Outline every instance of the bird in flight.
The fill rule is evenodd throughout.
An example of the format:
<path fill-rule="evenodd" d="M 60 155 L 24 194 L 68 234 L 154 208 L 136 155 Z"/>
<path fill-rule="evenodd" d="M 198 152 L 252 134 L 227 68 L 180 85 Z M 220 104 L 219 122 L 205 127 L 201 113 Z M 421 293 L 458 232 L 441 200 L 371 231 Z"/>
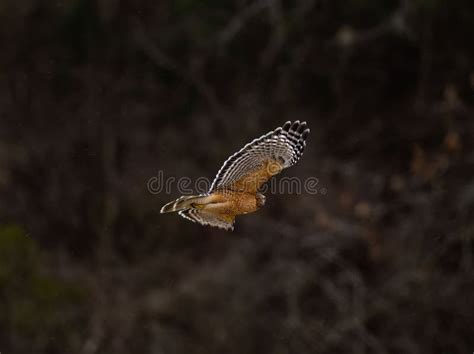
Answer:
<path fill-rule="evenodd" d="M 228 230 L 233 230 L 236 216 L 251 213 L 264 206 L 265 202 L 265 196 L 259 192 L 259 188 L 273 176 L 279 173 L 284 169 L 294 165 L 302 156 L 310 130 L 307 127 L 306 122 L 288 122 L 283 125 L 254 140 L 246 145 L 240 150 L 228 158 L 218 172 L 208 192 L 204 194 L 189 196 L 183 196 L 174 201 L 168 203 L 162 207 L 160 213 L 177 212 L 181 216 L 189 220 L 200 224 L 213 226 Z"/>

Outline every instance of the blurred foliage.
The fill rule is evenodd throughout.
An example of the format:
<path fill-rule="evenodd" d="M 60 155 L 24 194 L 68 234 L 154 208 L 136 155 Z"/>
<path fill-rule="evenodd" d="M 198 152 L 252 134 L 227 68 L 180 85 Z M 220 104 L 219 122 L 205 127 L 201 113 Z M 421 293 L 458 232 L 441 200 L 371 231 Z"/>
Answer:
<path fill-rule="evenodd" d="M 435 12 L 441 7 L 442 3 L 442 1 L 438 0 L 416 0 L 415 3 L 419 10 L 426 12 L 430 12 L 434 13 Z"/>
<path fill-rule="evenodd" d="M 393 0 L 376 1 L 356 0 L 350 0 L 344 3 L 340 3 L 341 9 L 343 16 L 341 20 L 345 23 L 351 23 L 351 21 L 357 21 L 356 25 L 370 26 L 377 25 L 393 12 L 399 5 L 399 1 Z"/>
<path fill-rule="evenodd" d="M 48 274 L 41 261 L 41 255 L 35 242 L 18 226 L 11 225 L 0 227 L 0 298 L 2 299 L 0 307 L 0 333 L 0 342 L 7 343 L 12 340 L 16 342 L 19 338 L 23 342 L 21 346 L 27 351 L 43 350 L 51 345 L 51 341 L 57 342 L 53 346 L 63 343 L 67 348 L 78 336 L 68 330 L 69 326 L 78 324 L 76 311 L 83 303 L 84 291 L 79 285 L 66 282 Z"/>

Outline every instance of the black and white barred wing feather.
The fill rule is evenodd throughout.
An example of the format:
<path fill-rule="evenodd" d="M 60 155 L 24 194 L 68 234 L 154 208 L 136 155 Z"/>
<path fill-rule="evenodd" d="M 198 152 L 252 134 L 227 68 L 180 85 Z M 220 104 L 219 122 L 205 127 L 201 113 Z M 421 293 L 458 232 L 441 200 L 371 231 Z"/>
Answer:
<path fill-rule="evenodd" d="M 183 210 L 179 211 L 179 215 L 186 219 L 187 219 L 193 222 L 196 222 L 202 225 L 208 225 L 218 227 L 227 230 L 233 230 L 234 218 L 227 218 L 224 216 L 219 215 L 202 210 L 193 208 Z"/>
<path fill-rule="evenodd" d="M 295 121 L 293 123 L 287 122 L 282 126 L 254 140 L 233 155 L 223 164 L 211 186 L 209 193 L 222 189 L 236 189 L 241 191 L 254 192 L 264 183 L 275 174 L 279 173 L 282 169 L 287 168 L 293 165 L 301 158 L 306 144 L 305 141 L 309 134 L 310 130 L 306 128 L 306 122 Z"/>

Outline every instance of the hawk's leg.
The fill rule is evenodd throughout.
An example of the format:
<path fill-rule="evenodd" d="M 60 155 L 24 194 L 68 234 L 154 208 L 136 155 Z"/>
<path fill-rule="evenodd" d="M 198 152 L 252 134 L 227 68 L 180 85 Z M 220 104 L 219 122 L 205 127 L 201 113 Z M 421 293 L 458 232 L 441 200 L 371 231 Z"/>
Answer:
<path fill-rule="evenodd" d="M 262 194 L 258 192 L 256 194 L 256 202 L 257 208 L 260 208 L 264 206 L 266 201 L 266 197 Z"/>

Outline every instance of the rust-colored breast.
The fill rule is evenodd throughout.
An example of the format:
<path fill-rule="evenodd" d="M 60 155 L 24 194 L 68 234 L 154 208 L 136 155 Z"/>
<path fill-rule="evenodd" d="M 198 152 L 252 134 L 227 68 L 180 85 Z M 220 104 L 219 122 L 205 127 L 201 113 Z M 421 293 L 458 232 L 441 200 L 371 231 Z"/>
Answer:
<path fill-rule="evenodd" d="M 230 190 L 224 190 L 216 193 L 222 195 L 226 202 L 222 203 L 222 207 L 220 211 L 222 214 L 234 216 L 253 212 L 257 210 L 257 205 L 256 198 L 255 194 L 251 193 L 243 192 L 238 192 Z"/>

